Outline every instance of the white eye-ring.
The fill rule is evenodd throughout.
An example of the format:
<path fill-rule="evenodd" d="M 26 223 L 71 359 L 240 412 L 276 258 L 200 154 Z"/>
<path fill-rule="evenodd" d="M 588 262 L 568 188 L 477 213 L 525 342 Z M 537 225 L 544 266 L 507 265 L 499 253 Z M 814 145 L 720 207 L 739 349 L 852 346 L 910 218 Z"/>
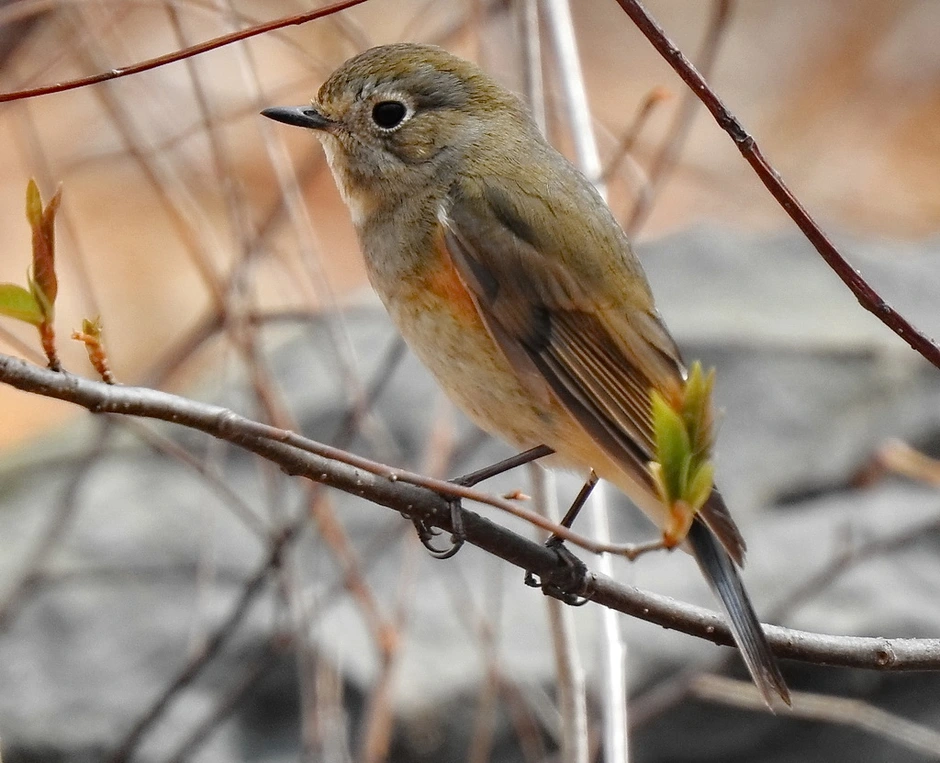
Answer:
<path fill-rule="evenodd" d="M 405 120 L 409 113 L 409 109 L 406 104 L 398 100 L 390 99 L 377 102 L 372 108 L 371 115 L 373 121 L 375 125 L 384 131 L 391 131 L 397 129 Z"/>

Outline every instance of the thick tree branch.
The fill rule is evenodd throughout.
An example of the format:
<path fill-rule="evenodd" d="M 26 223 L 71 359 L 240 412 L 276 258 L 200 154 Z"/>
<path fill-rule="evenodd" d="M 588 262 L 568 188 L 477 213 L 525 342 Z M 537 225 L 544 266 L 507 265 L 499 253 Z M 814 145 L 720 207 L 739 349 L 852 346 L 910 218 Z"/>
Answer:
<path fill-rule="evenodd" d="M 913 326 L 881 297 L 843 257 L 763 155 L 755 140 L 743 127 L 693 65 L 666 35 L 663 30 L 638 0 L 617 0 L 617 2 L 656 49 L 706 106 L 722 129 L 728 134 L 765 186 L 831 268 L 855 295 L 862 307 L 873 314 L 934 366 L 940 369 L 940 346 Z"/>
<path fill-rule="evenodd" d="M 374 463 L 250 420 L 221 407 L 154 390 L 105 384 L 35 366 L 6 355 L 0 355 L 0 382 L 25 391 L 71 402 L 94 412 L 137 416 L 175 423 L 210 434 L 270 460 L 289 474 L 303 476 L 450 531 L 450 506 L 444 497 L 433 489 L 375 473 L 353 465 Z M 568 582 L 570 590 L 620 612 L 720 644 L 732 644 L 729 631 L 717 613 L 627 586 L 593 572 L 576 572 L 553 551 L 462 508 L 466 541 L 552 583 Z M 896 671 L 940 669 L 940 639 L 899 639 L 831 636 L 768 625 L 768 637 L 776 655 L 812 663 Z M 312 445 L 342 457 L 342 461 L 311 451 Z M 409 474 L 385 467 L 387 475 Z M 454 488 L 447 483 L 428 480 L 428 484 Z M 295 439 L 307 446 L 305 450 L 287 441 Z M 488 497 L 488 504 L 509 503 Z M 487 495 L 463 490 L 474 498 Z"/>

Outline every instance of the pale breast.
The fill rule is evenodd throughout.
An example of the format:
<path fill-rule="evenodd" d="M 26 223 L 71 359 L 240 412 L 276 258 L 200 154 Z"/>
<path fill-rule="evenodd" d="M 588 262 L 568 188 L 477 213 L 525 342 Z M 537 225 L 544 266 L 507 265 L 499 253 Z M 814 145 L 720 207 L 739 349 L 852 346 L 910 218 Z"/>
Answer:
<path fill-rule="evenodd" d="M 471 298 L 453 268 L 431 268 L 419 278 L 399 290 L 395 298 L 386 304 L 391 315 L 409 346 L 436 378 L 447 395 L 482 429 L 522 447 L 541 443 L 549 436 L 559 412 L 548 406 L 540 406 L 521 385 L 510 365 L 486 329 Z"/>

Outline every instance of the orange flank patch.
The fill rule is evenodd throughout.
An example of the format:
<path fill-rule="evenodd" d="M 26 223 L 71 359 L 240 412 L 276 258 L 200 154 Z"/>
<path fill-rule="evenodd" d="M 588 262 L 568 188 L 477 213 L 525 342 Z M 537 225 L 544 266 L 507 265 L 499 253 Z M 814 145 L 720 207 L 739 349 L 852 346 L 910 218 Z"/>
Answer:
<path fill-rule="evenodd" d="M 422 281 L 430 296 L 435 297 L 438 304 L 447 305 L 456 317 L 469 326 L 475 324 L 483 328 L 476 304 L 456 269 L 441 237 L 436 243 L 436 258 L 424 269 Z"/>

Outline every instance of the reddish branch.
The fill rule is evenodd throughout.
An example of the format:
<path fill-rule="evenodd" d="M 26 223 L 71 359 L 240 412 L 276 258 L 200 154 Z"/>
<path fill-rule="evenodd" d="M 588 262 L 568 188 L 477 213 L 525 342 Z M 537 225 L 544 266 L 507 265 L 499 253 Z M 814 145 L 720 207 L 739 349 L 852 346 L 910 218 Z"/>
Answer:
<path fill-rule="evenodd" d="M 853 293 L 864 308 L 873 314 L 934 366 L 940 369 L 940 346 L 913 326 L 881 297 L 843 257 L 765 158 L 756 143 L 692 64 L 667 36 L 638 0 L 616 0 L 621 7 L 656 49 L 699 98 L 712 114 L 721 128 L 725 130 L 766 187 L 834 271 Z"/>
<path fill-rule="evenodd" d="M 319 9 L 275 20 L 224 35 L 154 58 L 123 67 L 116 68 L 90 76 L 44 86 L 0 94 L 0 103 L 25 99 L 74 89 L 139 73 L 172 63 L 268 32 L 307 22 L 334 14 L 365 2 L 367 0 L 343 0 Z"/>

